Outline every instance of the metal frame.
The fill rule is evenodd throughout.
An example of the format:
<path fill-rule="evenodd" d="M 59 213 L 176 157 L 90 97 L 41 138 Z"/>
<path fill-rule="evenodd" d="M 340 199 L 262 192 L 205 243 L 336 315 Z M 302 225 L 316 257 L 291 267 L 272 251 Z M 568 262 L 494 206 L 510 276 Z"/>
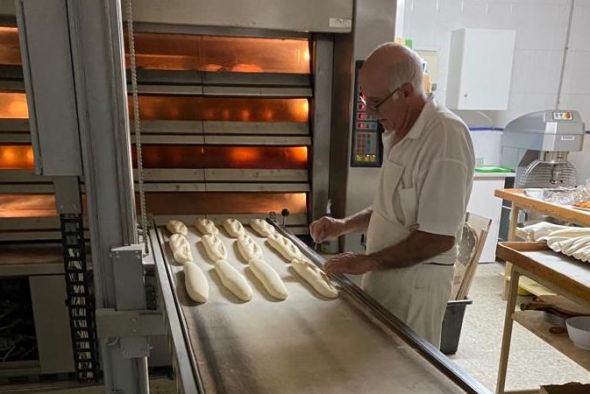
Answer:
<path fill-rule="evenodd" d="M 330 158 L 332 109 L 333 52 L 334 48 L 332 37 L 324 35 L 316 35 L 313 41 L 313 83 L 315 91 L 311 121 L 313 142 L 312 147 L 312 154 L 310 170 L 314 176 L 310 175 L 312 185 L 311 206 L 309 210 L 310 214 L 310 221 L 317 219 L 326 213 L 326 208 L 328 200 L 330 177 L 330 169 L 336 167 L 331 167 Z"/>
<path fill-rule="evenodd" d="M 183 323 L 180 318 L 181 314 L 180 308 L 177 304 L 171 284 L 172 279 L 164 264 L 165 259 L 159 246 L 159 240 L 156 231 L 150 231 L 149 236 L 150 248 L 153 252 L 151 256 L 155 264 L 158 282 L 160 286 L 162 306 L 171 338 L 172 351 L 174 356 L 173 366 L 177 376 L 177 386 L 183 394 L 204 393 L 204 389 L 200 378 L 194 380 L 193 368 L 198 371 L 198 366 L 193 365 L 191 360 L 193 359 L 189 353 L 186 345 L 189 340 L 184 333 Z"/>
<path fill-rule="evenodd" d="M 305 39 L 310 37 L 310 33 L 306 32 L 285 31 L 272 29 L 229 27 L 184 25 L 161 23 L 135 22 L 135 32 L 160 33 L 197 35 L 206 35 L 232 37 L 246 37 L 285 38 L 301 38 Z"/>
<path fill-rule="evenodd" d="M 248 28 L 308 32 L 349 33 L 352 25 L 352 16 L 353 0 L 325 0 L 319 3 L 314 0 L 302 0 L 298 2 L 293 2 L 289 0 L 260 0 L 256 2 L 245 2 L 238 0 L 221 0 L 214 3 L 204 0 L 171 0 L 165 4 L 147 0 L 137 0 L 135 4 L 134 21 L 161 24 L 198 25 L 202 26 L 231 28 L 244 30 Z M 240 12 L 231 12 L 236 10 Z"/>
<path fill-rule="evenodd" d="M 176 365 L 181 385 L 186 392 L 203 392 L 202 379 L 197 362 L 188 337 L 188 328 L 184 319 L 176 296 L 172 288 L 172 281 L 175 280 L 161 248 L 162 242 L 160 231 L 156 228 L 150 231 L 150 239 L 152 250 L 160 252 L 154 253 L 155 264 L 162 291 L 162 296 L 167 317 L 175 353 L 179 360 Z M 379 322 L 398 335 L 419 354 L 459 387 L 468 393 L 490 393 L 490 391 L 466 373 L 431 344 L 420 337 L 402 322 L 385 309 L 348 279 L 344 276 L 336 275 L 331 278 L 341 285 L 342 291 L 346 291 L 349 295 L 368 307 L 372 314 Z M 316 264 L 321 267 L 325 259 L 313 251 L 298 238 L 273 221 L 268 220 L 279 232 L 295 243 L 304 254 Z"/>

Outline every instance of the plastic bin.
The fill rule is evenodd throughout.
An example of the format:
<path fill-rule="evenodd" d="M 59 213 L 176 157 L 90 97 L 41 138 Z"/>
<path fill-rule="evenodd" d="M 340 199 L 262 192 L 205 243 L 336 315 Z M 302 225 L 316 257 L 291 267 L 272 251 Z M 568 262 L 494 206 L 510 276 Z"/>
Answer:
<path fill-rule="evenodd" d="M 467 305 L 472 304 L 472 300 L 468 299 L 462 300 L 450 300 L 448 302 L 442 326 L 441 343 L 440 349 L 443 354 L 455 354 L 458 348 L 462 325 L 466 307 Z"/>

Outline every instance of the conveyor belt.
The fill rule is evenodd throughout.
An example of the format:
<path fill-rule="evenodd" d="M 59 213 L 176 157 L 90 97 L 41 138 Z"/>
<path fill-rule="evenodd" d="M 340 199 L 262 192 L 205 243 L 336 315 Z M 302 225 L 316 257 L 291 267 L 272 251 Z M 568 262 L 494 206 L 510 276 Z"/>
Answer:
<path fill-rule="evenodd" d="M 162 228 L 151 234 L 152 243 L 160 245 L 161 257 L 156 250 L 155 258 L 161 282 L 168 278 L 169 283 L 162 283 L 164 303 L 171 326 L 180 325 L 186 347 L 183 351 L 176 331 L 175 350 L 185 361 L 178 364 L 182 379 L 193 379 L 193 388 L 208 392 L 231 393 L 335 393 L 352 392 L 375 393 L 395 392 L 430 393 L 489 392 L 463 372 L 430 345 L 415 336 L 408 328 L 379 306 L 353 284 L 342 277 L 336 280 L 341 286 L 340 298 L 333 300 L 323 299 L 314 292 L 265 241 L 248 227 L 247 231 L 264 250 L 265 260 L 274 267 L 285 282 L 289 293 L 288 300 L 279 302 L 269 296 L 241 260 L 233 240 L 220 228 L 220 236 L 228 251 L 230 263 L 245 275 L 255 292 L 251 302 L 242 303 L 222 286 L 199 241 L 200 237 L 194 228 L 188 227 L 194 260 L 204 271 L 210 283 L 210 297 L 207 303 L 199 305 L 189 300 L 184 287 L 182 267 L 174 263 L 169 248 L 165 244 L 166 230 Z M 317 263 L 319 258 L 300 242 L 299 247 Z M 192 378 L 188 370 L 186 359 L 190 359 Z M 184 381 L 183 387 L 191 386 Z"/>

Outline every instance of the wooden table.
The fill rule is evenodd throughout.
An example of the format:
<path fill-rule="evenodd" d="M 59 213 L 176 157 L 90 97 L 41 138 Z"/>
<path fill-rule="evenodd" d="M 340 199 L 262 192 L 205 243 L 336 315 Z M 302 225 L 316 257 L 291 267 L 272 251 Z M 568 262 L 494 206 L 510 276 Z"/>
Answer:
<path fill-rule="evenodd" d="M 563 334 L 553 334 L 549 333 L 550 324 L 546 322 L 543 316 L 543 312 L 533 311 L 515 312 L 519 282 L 520 276 L 525 276 L 534 280 L 563 296 L 585 307 L 590 308 L 590 265 L 558 253 L 549 250 L 545 244 L 538 243 L 509 242 L 498 244 L 497 255 L 507 261 L 511 261 L 509 288 L 501 350 L 496 393 L 504 393 L 507 367 L 513 325 L 513 321 L 516 321 L 577 363 L 586 369 L 590 371 L 590 352 L 579 349 Z"/>
<path fill-rule="evenodd" d="M 522 209 L 533 211 L 542 214 L 567 222 L 578 225 L 590 227 L 590 212 L 577 209 L 567 206 L 548 202 L 535 198 L 526 195 L 524 189 L 502 189 L 494 191 L 495 196 L 512 203 L 512 209 L 511 213 L 508 237 L 508 241 L 516 241 L 515 231 L 517 227 L 519 214 Z M 540 295 L 540 291 L 533 281 L 527 278 L 522 278 L 520 287 L 536 295 Z M 504 298 L 507 298 L 509 278 L 510 264 L 508 260 L 506 263 L 504 289 Z"/>

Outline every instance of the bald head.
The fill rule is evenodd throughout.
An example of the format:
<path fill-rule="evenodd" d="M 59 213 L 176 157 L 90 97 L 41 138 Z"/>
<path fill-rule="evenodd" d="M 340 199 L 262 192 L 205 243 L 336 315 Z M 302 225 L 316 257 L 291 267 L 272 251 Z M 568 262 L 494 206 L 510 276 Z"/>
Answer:
<path fill-rule="evenodd" d="M 368 83 L 381 84 L 387 84 L 390 91 L 396 89 L 405 83 L 410 83 L 419 94 L 423 93 L 422 81 L 423 77 L 422 68 L 422 62 L 419 56 L 412 50 L 402 45 L 390 42 L 382 44 L 373 50 L 366 59 L 361 71 L 361 78 Z"/>

